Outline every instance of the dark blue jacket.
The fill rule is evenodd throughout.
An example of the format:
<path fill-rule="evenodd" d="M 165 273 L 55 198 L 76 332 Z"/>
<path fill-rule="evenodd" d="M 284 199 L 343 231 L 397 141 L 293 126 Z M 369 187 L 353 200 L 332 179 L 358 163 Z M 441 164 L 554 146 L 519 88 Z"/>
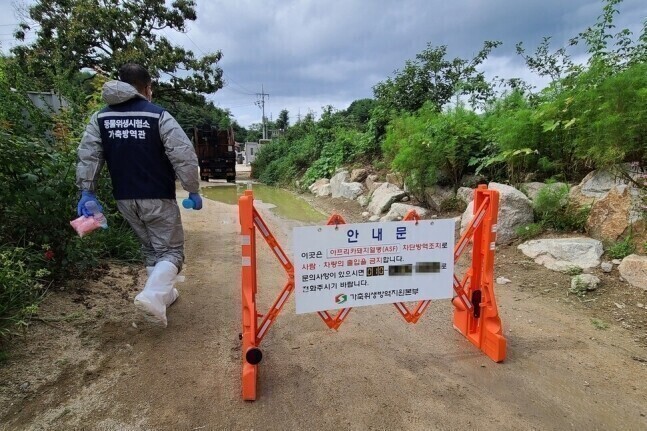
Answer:
<path fill-rule="evenodd" d="M 165 152 L 159 129 L 159 120 L 164 109 L 142 98 L 136 97 L 123 103 L 108 106 L 99 112 L 98 119 L 104 155 L 112 180 L 114 198 L 118 200 L 129 199 L 175 199 L 175 175 L 172 165 Z"/>

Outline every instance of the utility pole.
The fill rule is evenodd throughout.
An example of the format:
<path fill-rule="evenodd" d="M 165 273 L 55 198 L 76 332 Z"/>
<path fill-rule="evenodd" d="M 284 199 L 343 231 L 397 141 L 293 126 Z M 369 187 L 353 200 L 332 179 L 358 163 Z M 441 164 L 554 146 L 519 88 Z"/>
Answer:
<path fill-rule="evenodd" d="M 301 121 L 300 106 L 298 109 L 297 122 L 300 122 Z"/>
<path fill-rule="evenodd" d="M 256 103 L 256 105 L 260 107 L 262 111 L 262 119 L 263 135 L 263 139 L 267 139 L 266 123 L 265 112 L 264 107 L 265 109 L 265 97 L 267 96 L 269 100 L 269 94 L 265 93 L 264 92 L 264 88 L 262 84 L 262 88 L 261 93 L 256 93 L 257 97 L 261 98 Z"/>

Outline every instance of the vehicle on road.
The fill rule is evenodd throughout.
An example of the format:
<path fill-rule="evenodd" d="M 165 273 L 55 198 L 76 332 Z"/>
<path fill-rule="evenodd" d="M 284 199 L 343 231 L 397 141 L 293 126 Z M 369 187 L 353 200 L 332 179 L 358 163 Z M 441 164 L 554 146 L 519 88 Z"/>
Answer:
<path fill-rule="evenodd" d="M 211 179 L 224 179 L 228 182 L 235 182 L 236 176 L 235 163 L 236 165 L 236 153 L 235 148 L 234 133 L 232 128 L 221 129 L 209 126 L 205 127 L 195 127 L 193 140 L 198 158 L 201 180 L 208 181 Z"/>

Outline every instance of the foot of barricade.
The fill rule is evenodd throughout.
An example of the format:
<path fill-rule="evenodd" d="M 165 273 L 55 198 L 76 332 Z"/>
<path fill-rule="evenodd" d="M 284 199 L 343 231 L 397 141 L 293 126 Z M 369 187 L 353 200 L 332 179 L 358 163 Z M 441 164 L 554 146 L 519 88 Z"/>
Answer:
<path fill-rule="evenodd" d="M 502 329 L 501 321 L 496 311 L 493 314 L 491 307 L 480 308 L 479 313 L 479 317 L 474 317 L 474 311 L 466 309 L 462 302 L 454 297 L 453 304 L 455 308 L 454 312 L 453 323 L 454 328 L 463 335 L 486 355 L 495 362 L 502 362 L 506 356 L 506 348 L 507 344 Z"/>
<path fill-rule="evenodd" d="M 242 372 L 242 392 L 243 400 L 248 401 L 252 401 L 256 400 L 257 394 L 257 378 L 258 366 L 249 364 L 244 362 Z"/>

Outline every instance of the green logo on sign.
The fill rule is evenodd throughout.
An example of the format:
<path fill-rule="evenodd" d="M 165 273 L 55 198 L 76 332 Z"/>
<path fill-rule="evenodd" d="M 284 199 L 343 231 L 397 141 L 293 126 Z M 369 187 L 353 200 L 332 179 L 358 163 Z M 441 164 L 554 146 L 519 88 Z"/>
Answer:
<path fill-rule="evenodd" d="M 335 302 L 338 304 L 342 304 L 346 302 L 347 300 L 348 299 L 346 294 L 340 294 L 335 297 Z"/>

